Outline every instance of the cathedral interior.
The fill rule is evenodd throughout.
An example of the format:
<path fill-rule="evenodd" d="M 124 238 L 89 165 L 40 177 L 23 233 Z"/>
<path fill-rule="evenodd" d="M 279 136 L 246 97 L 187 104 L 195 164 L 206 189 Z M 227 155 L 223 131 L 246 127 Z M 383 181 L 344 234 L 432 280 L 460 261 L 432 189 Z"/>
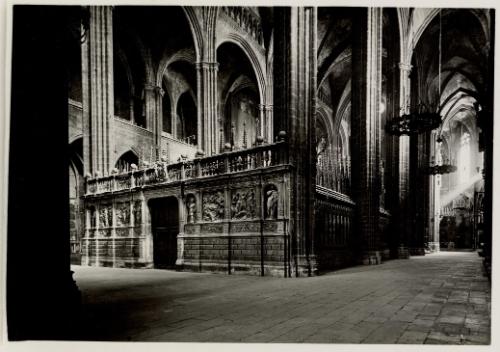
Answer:
<path fill-rule="evenodd" d="M 25 317 L 45 309 L 37 301 L 62 307 L 55 314 L 63 331 L 69 310 L 80 298 L 69 264 L 123 268 L 160 268 L 189 271 L 288 277 L 313 276 L 348 266 L 379 264 L 388 260 L 422 256 L 441 251 L 478 250 L 491 271 L 494 38 L 495 14 L 493 9 L 301 7 L 64 6 L 15 6 L 13 29 L 11 136 L 7 286 L 11 312 L 8 317 L 14 339 L 45 337 L 51 334 Z M 34 213 L 27 224 L 25 213 Z"/>

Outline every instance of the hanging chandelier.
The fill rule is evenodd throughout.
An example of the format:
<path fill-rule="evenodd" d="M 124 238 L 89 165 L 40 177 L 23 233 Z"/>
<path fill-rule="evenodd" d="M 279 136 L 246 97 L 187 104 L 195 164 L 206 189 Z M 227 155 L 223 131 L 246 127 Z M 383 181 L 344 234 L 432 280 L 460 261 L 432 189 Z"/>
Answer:
<path fill-rule="evenodd" d="M 387 122 L 386 126 L 386 130 L 389 134 L 398 136 L 405 135 L 415 135 L 434 130 L 440 126 L 441 122 L 441 117 L 439 113 L 435 112 L 430 112 L 425 104 L 419 104 L 418 111 L 407 114 L 403 114 L 394 118 Z"/>
<path fill-rule="evenodd" d="M 457 171 L 457 166 L 455 166 L 453 161 L 450 163 L 447 157 L 443 163 L 441 159 L 440 149 L 441 151 L 440 145 L 444 141 L 440 133 L 436 141 L 438 144 L 438 159 L 436 162 L 433 156 L 430 165 L 428 169 L 428 174 L 433 175 L 442 175 L 452 173 Z"/>
<path fill-rule="evenodd" d="M 389 134 L 398 136 L 407 135 L 415 135 L 431 131 L 439 127 L 441 123 L 441 117 L 439 111 L 439 105 L 434 113 L 431 108 L 421 102 L 420 102 L 414 111 L 407 114 L 402 114 L 399 116 L 394 117 L 386 123 L 386 130 Z M 441 53 L 442 33 L 441 29 L 442 25 L 441 10 L 439 13 L 439 50 L 438 73 L 438 102 L 441 97 Z"/>
<path fill-rule="evenodd" d="M 448 163 L 444 163 L 439 165 L 432 163 L 429 167 L 428 173 L 431 175 L 440 175 L 452 173 L 457 171 L 457 167 L 454 165 Z"/>

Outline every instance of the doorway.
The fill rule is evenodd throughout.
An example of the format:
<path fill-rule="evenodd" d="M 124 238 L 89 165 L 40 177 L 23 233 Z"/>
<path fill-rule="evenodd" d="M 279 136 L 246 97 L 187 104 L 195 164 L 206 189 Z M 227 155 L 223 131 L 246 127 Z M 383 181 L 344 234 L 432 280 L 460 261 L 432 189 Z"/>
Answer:
<path fill-rule="evenodd" d="M 153 244 L 153 260 L 155 268 L 170 269 L 174 269 L 177 256 L 177 236 L 179 232 L 179 217 L 178 200 L 174 197 L 168 197 L 166 198 L 154 199 L 149 202 L 151 217 Z"/>

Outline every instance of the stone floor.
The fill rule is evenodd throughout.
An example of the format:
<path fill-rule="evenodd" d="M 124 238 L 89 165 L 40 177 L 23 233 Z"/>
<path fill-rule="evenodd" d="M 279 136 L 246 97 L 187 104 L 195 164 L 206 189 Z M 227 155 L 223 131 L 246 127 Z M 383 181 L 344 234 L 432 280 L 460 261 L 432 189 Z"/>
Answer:
<path fill-rule="evenodd" d="M 84 301 L 82 339 L 103 340 L 218 342 L 274 342 L 428 344 L 490 344 L 490 284 L 482 274 L 481 258 L 474 252 L 447 252 L 402 260 L 392 260 L 377 266 L 358 266 L 311 278 L 288 279 L 267 277 L 229 276 L 221 274 L 191 273 L 157 270 L 94 268 L 73 266 L 76 281 L 82 292 Z"/>

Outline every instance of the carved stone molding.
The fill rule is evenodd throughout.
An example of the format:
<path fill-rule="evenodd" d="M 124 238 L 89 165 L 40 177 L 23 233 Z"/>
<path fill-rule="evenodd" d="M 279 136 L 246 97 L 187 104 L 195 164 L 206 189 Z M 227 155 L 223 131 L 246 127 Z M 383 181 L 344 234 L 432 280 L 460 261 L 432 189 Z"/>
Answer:
<path fill-rule="evenodd" d="M 259 223 L 251 222 L 243 222 L 239 223 L 232 223 L 231 226 L 231 233 L 248 232 L 259 232 L 260 230 L 260 225 Z"/>
<path fill-rule="evenodd" d="M 201 227 L 201 232 L 204 233 L 222 233 L 223 231 L 223 224 L 202 224 Z"/>

